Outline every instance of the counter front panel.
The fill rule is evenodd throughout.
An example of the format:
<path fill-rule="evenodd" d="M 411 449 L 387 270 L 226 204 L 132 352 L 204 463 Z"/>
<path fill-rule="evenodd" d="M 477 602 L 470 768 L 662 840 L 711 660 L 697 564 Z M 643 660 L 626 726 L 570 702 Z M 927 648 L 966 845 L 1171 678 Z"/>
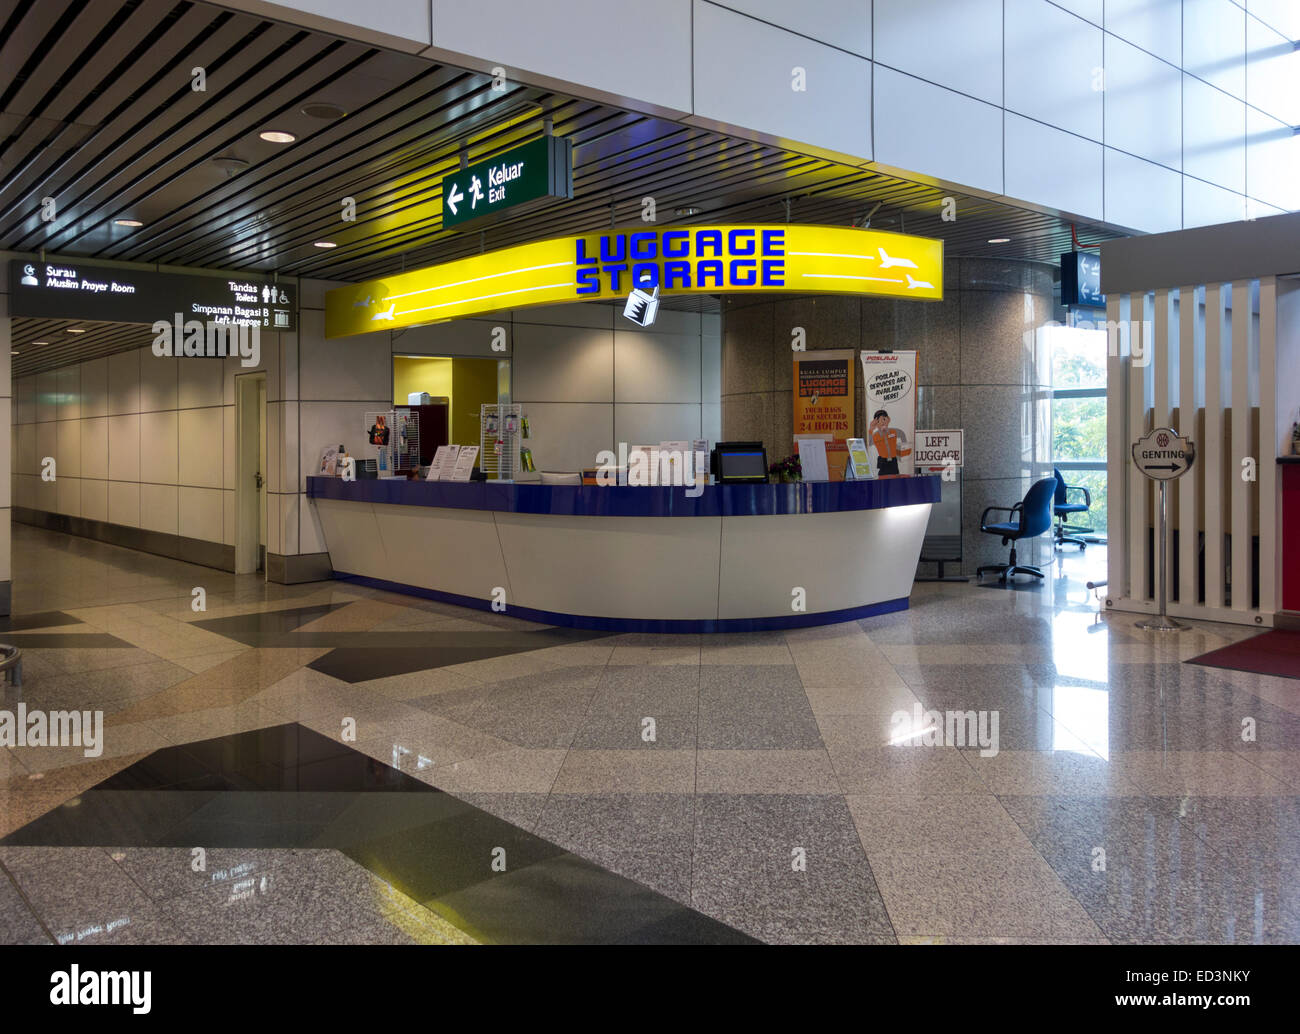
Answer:
<path fill-rule="evenodd" d="M 476 483 L 469 484 L 308 478 L 308 487 L 337 577 L 483 609 L 504 591 L 506 612 L 525 619 L 584 628 L 665 632 L 739 631 L 830 623 L 906 608 L 931 506 L 939 498 L 939 478 L 931 476 L 844 483 L 709 486 L 694 499 L 683 489 Z"/>

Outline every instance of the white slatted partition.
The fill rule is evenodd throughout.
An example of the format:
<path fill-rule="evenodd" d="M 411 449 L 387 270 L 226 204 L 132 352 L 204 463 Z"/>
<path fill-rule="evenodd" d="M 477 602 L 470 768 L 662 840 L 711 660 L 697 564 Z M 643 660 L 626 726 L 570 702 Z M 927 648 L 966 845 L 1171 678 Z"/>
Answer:
<path fill-rule="evenodd" d="M 1282 542 L 1277 456 L 1300 404 L 1300 212 L 1272 217 L 1106 242 L 1101 249 L 1102 291 L 1106 295 L 1111 344 L 1108 362 L 1108 600 L 1111 609 L 1151 613 L 1156 605 L 1148 588 L 1153 579 L 1154 492 L 1131 461 L 1131 442 L 1154 425 L 1168 423 L 1196 443 L 1195 469 L 1174 484 L 1170 515 L 1178 533 L 1171 560 L 1178 588 L 1167 604 L 1171 616 L 1261 625 L 1295 621 L 1295 613 L 1281 610 L 1279 575 L 1282 548 L 1300 549 L 1300 533 L 1290 528 L 1290 541 Z"/>
<path fill-rule="evenodd" d="M 1203 456 L 1197 461 L 1201 464 L 1202 506 L 1204 518 L 1208 523 L 1210 514 L 1220 514 L 1223 508 L 1224 490 L 1222 477 L 1224 416 L 1222 403 L 1223 393 L 1221 372 L 1225 317 L 1224 298 L 1221 285 L 1213 284 L 1206 287 L 1206 306 L 1204 316 L 1206 393 L 1201 447 Z M 1203 597 L 1205 607 L 1213 611 L 1224 607 L 1224 565 L 1222 528 L 1218 527 L 1213 535 L 1203 526 L 1205 586 Z"/>
<path fill-rule="evenodd" d="M 1179 527 L 1177 546 L 1169 536 L 1168 569 L 1179 573 L 1179 593 L 1170 593 L 1169 614 L 1270 625 L 1276 604 L 1274 559 L 1277 539 L 1275 500 L 1276 403 L 1273 379 L 1276 348 L 1276 278 L 1192 286 L 1108 296 L 1108 319 L 1119 322 L 1119 348 L 1111 348 L 1108 423 L 1110 497 L 1109 606 L 1151 613 L 1156 607 L 1149 588 L 1154 582 L 1157 510 L 1152 485 L 1131 463 L 1130 443 L 1153 426 L 1170 426 L 1193 439 L 1198 449 L 1197 469 L 1177 482 L 1170 517 Z M 1203 371 L 1203 393 L 1198 392 L 1198 371 Z M 1260 563 L 1253 561 L 1257 535 Z"/>

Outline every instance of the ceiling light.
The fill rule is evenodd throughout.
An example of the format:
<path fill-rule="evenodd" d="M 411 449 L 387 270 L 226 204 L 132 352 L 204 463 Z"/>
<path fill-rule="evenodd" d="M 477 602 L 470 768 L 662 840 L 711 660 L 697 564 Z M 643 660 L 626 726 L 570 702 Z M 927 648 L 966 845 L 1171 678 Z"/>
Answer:
<path fill-rule="evenodd" d="M 118 226 L 136 228 L 144 225 L 142 221 L 131 219 L 119 219 L 114 221 L 114 224 Z"/>
<path fill-rule="evenodd" d="M 303 105 L 301 109 L 301 113 L 309 117 L 324 120 L 336 120 L 345 116 L 346 112 L 337 105 L 326 102 L 314 102 Z"/>
<path fill-rule="evenodd" d="M 232 156 L 221 156 L 212 159 L 212 163 L 226 172 L 232 175 L 245 169 L 249 166 L 249 162 L 243 159 Z"/>
<path fill-rule="evenodd" d="M 700 208 L 693 206 L 686 206 L 675 209 L 675 215 L 679 217 L 686 217 L 693 216 L 701 212 Z"/>
<path fill-rule="evenodd" d="M 988 244 L 1002 244 L 1009 243 L 1011 239 L 1003 237 L 997 238 L 992 238 L 988 240 Z"/>
<path fill-rule="evenodd" d="M 48 345 L 48 341 L 35 341 L 31 343 L 36 346 Z"/>
<path fill-rule="evenodd" d="M 81 334 L 86 332 L 84 328 L 68 327 L 70 328 L 65 328 L 68 333 Z"/>
<path fill-rule="evenodd" d="M 20 354 L 20 351 L 16 349 L 11 349 L 11 356 L 15 356 Z"/>
<path fill-rule="evenodd" d="M 285 144 L 294 142 L 297 138 L 294 134 L 282 131 L 264 131 L 259 134 L 260 138 L 267 142 Z"/>
<path fill-rule="evenodd" d="M 313 244 L 314 247 L 325 249 L 331 249 L 337 247 L 336 242 L 326 241 L 318 241 Z"/>

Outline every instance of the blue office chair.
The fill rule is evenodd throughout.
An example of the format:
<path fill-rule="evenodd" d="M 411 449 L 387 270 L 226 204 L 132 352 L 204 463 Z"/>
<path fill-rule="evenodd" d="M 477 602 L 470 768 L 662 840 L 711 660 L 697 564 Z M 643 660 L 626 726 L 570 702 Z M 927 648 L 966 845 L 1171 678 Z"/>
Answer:
<path fill-rule="evenodd" d="M 1054 474 L 1057 481 L 1057 487 L 1054 495 L 1053 512 L 1057 522 L 1055 528 L 1054 549 L 1067 543 L 1079 545 L 1081 552 L 1086 548 L 1086 540 L 1076 535 L 1066 535 L 1067 530 L 1082 531 L 1090 531 L 1090 528 L 1071 528 L 1067 523 L 1067 517 L 1071 514 L 1090 511 L 1090 491 L 1085 486 L 1071 486 L 1067 485 L 1059 469 L 1054 469 Z M 1071 503 L 1067 502 L 1068 492 L 1083 492 L 1084 501 Z"/>
<path fill-rule="evenodd" d="M 989 506 L 981 516 L 980 531 L 1001 537 L 1002 545 L 1012 544 L 1008 563 L 984 565 L 977 568 L 977 578 L 982 578 L 986 571 L 1000 571 L 999 581 L 1005 584 L 1018 573 L 1025 573 L 1041 579 L 1045 576 L 1037 567 L 1017 564 L 1016 541 L 1038 537 L 1051 529 L 1053 502 L 1058 482 L 1055 477 L 1041 479 L 1032 486 L 1023 501 L 1010 508 Z M 1013 515 L 1014 519 L 1006 522 L 990 523 L 987 518 L 995 510 Z"/>

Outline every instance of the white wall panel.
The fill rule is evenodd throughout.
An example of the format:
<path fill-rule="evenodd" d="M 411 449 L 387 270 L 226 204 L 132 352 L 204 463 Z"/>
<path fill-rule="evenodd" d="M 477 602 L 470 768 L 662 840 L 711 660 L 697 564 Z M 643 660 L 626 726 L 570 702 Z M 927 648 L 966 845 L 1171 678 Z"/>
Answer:
<path fill-rule="evenodd" d="M 344 338 L 328 339 L 324 338 L 323 314 L 314 310 L 306 310 L 301 313 L 303 330 L 300 340 L 300 398 L 314 400 L 389 400 L 392 384 L 391 346 L 388 334 L 373 334 Z M 233 403 L 233 378 L 227 376 L 230 385 L 224 401 Z M 268 373 L 268 398 L 280 398 L 272 392 Z M 237 368 L 236 374 L 251 372 Z"/>
<path fill-rule="evenodd" d="M 1003 130 L 1001 109 L 879 66 L 875 72 L 875 149 L 878 162 L 906 170 L 923 170 L 936 177 L 996 193 L 1003 191 Z"/>
<path fill-rule="evenodd" d="M 616 402 L 656 403 L 698 403 L 701 398 L 701 339 L 699 335 L 658 334 L 633 331 L 616 331 L 614 335 L 614 398 Z"/>
<path fill-rule="evenodd" d="M 108 414 L 138 413 L 140 409 L 140 353 L 138 349 L 110 356 L 107 358 Z"/>
<path fill-rule="evenodd" d="M 1245 103 L 1190 75 L 1183 75 L 1183 137 L 1184 173 L 1240 193 L 1245 191 Z"/>
<path fill-rule="evenodd" d="M 524 325 L 515 327 L 515 353 L 513 363 L 513 396 L 516 401 L 572 402 L 609 402 L 613 400 L 614 368 L 614 341 L 612 331 Z"/>
<path fill-rule="evenodd" d="M 832 44 L 866 58 L 872 58 L 872 22 L 874 16 L 877 36 L 876 47 L 880 46 L 881 7 L 891 0 L 874 0 L 874 12 L 870 0 L 855 2 L 843 0 L 800 0 L 799 4 L 786 0 L 722 0 L 723 6 L 811 38 Z"/>
<path fill-rule="evenodd" d="M 105 522 L 109 521 L 108 506 L 108 482 L 104 480 L 83 478 L 81 482 L 81 511 L 80 516 L 89 520 Z"/>
<path fill-rule="evenodd" d="M 16 424 L 28 424 L 36 422 L 36 379 L 33 375 L 18 379 L 15 383 L 15 400 L 16 406 L 14 414 Z"/>
<path fill-rule="evenodd" d="M 82 472 L 80 420 L 67 420 L 56 423 L 57 440 L 58 474 L 61 480 L 64 476 L 72 477 L 80 477 Z"/>
<path fill-rule="evenodd" d="M 223 484 L 224 443 L 223 438 L 223 408 L 202 408 L 181 410 L 178 415 L 178 484 L 219 490 Z M 231 440 L 229 449 L 234 453 L 236 443 Z M 268 442 L 268 462 L 271 456 Z M 219 535 L 211 540 L 219 541 Z"/>
<path fill-rule="evenodd" d="M 1007 112 L 1005 117 L 1006 161 L 1006 195 L 1018 198 L 1035 198 L 1041 203 L 1071 213 L 1093 218 L 1102 218 L 1103 155 L 1101 145 Z"/>
<path fill-rule="evenodd" d="M 614 448 L 614 407 L 607 404 L 562 403 L 525 403 L 525 412 L 529 414 L 532 436 L 529 444 L 539 471 L 575 471 L 594 466 L 598 451 Z"/>
<path fill-rule="evenodd" d="M 1239 98 L 1245 99 L 1245 12 L 1230 0 L 1184 0 L 1183 17 L 1183 69 Z"/>
<path fill-rule="evenodd" d="M 109 478 L 109 469 L 108 458 L 109 450 L 108 418 L 102 417 L 86 418 L 80 421 L 82 475 L 89 478 Z"/>
<path fill-rule="evenodd" d="M 1246 18 L 1246 100 L 1251 106 L 1258 108 L 1291 126 L 1300 125 L 1300 51 L 1296 51 L 1289 39 L 1254 18 Z"/>
<path fill-rule="evenodd" d="M 178 516 L 178 535 L 210 542 L 221 542 L 223 531 L 223 494 L 220 490 L 180 487 L 177 494 Z"/>
<path fill-rule="evenodd" d="M 549 0 L 545 4 L 521 0 L 505 0 L 489 8 L 456 0 L 431 0 L 433 46 L 499 63 L 509 71 L 516 68 L 684 112 L 690 111 L 691 8 L 689 0 L 656 0 L 652 10 L 638 0 Z"/>
<path fill-rule="evenodd" d="M 99 417 L 106 416 L 108 411 L 108 389 L 107 385 L 108 363 L 107 358 L 85 361 L 80 364 L 80 375 L 82 406 L 81 417 Z"/>
<path fill-rule="evenodd" d="M 140 478 L 140 417 L 137 413 L 108 417 L 109 463 L 109 479 L 116 481 L 137 482 Z"/>
<path fill-rule="evenodd" d="M 1103 25 L 1104 7 L 1104 0 L 1053 0 L 1057 5 L 1099 26 Z"/>
<path fill-rule="evenodd" d="M 56 492 L 55 512 L 72 516 L 80 516 L 81 503 L 80 498 L 80 480 L 75 477 L 59 477 L 55 486 Z"/>
<path fill-rule="evenodd" d="M 926 4 L 911 0 L 874 0 L 872 15 L 875 24 L 874 59 L 877 63 L 996 105 L 1002 104 L 1002 0 L 931 0 Z M 877 123 L 885 103 L 878 98 L 876 103 Z M 874 88 L 880 90 L 879 66 Z M 834 41 L 834 36 L 819 36 L 822 40 Z"/>
<path fill-rule="evenodd" d="M 1175 65 L 1181 65 L 1182 0 L 1105 0 L 1105 17 L 1104 28 L 1109 32 Z"/>
<path fill-rule="evenodd" d="M 1294 40 L 1300 40 L 1300 5 L 1294 0 L 1245 0 L 1245 6 L 1248 12 L 1278 31 L 1288 38 Z"/>
<path fill-rule="evenodd" d="M 1156 233 L 1180 229 L 1182 225 L 1182 178 L 1177 172 L 1106 147 L 1104 156 L 1105 176 L 1105 218 L 1108 222 L 1150 233 Z"/>
<path fill-rule="evenodd" d="M 681 404 L 615 404 L 614 409 L 614 442 L 625 442 L 630 445 L 645 444 L 656 444 L 662 441 L 691 440 L 701 436 L 701 409 L 699 405 Z M 594 466 L 594 454 L 585 466 Z"/>
<path fill-rule="evenodd" d="M 871 62 L 700 0 L 694 0 L 694 104 L 696 120 L 754 129 L 773 139 L 795 141 L 864 160 L 872 158 L 870 130 L 871 98 Z M 792 90 L 792 70 L 797 67 L 805 69 L 806 91 Z"/>
<path fill-rule="evenodd" d="M 1239 221 L 1245 216 L 1245 197 L 1220 187 L 1184 176 L 1184 228 L 1218 224 Z"/>
<path fill-rule="evenodd" d="M 81 414 L 81 391 L 79 366 L 73 365 L 57 370 L 57 419 L 62 420 L 78 419 Z"/>
<path fill-rule="evenodd" d="M 1178 69 L 1121 40 L 1107 36 L 1105 47 L 1105 144 L 1174 169 L 1182 169 L 1182 76 Z"/>
<path fill-rule="evenodd" d="M 40 373 L 36 377 L 36 391 L 35 395 L 36 415 L 36 422 L 44 422 L 56 420 L 58 415 L 57 410 L 58 385 L 57 372 L 52 370 Z"/>
<path fill-rule="evenodd" d="M 140 528 L 171 534 L 179 534 L 178 501 L 178 488 L 174 485 L 140 484 Z"/>
<path fill-rule="evenodd" d="M 111 481 L 108 486 L 108 519 L 110 523 L 133 527 L 140 527 L 140 486 L 138 482 Z"/>
<path fill-rule="evenodd" d="M 1103 65 L 1102 30 L 1043 0 L 1005 0 L 1005 106 L 1009 110 L 1098 141 L 1102 140 L 1103 118 L 1103 93 L 1097 87 L 1097 74 Z"/>
<path fill-rule="evenodd" d="M 178 367 L 183 363 L 198 363 L 221 365 L 215 360 L 199 359 L 179 360 L 169 357 L 160 357 L 153 355 L 150 349 L 141 349 L 140 354 L 140 412 L 149 412 L 176 409 L 178 393 Z"/>
<path fill-rule="evenodd" d="M 220 406 L 222 402 L 222 364 L 214 361 L 196 360 L 177 362 L 178 378 L 177 408 L 186 409 L 208 406 Z"/>
<path fill-rule="evenodd" d="M 142 482 L 166 485 L 176 485 L 178 477 L 178 427 L 177 412 L 173 410 L 156 413 L 142 413 L 139 418 L 140 424 L 140 478 Z"/>
<path fill-rule="evenodd" d="M 1287 210 L 1300 209 L 1300 139 L 1289 126 L 1249 107 L 1246 114 L 1247 141 L 1246 146 L 1246 193 L 1252 197 Z"/>

